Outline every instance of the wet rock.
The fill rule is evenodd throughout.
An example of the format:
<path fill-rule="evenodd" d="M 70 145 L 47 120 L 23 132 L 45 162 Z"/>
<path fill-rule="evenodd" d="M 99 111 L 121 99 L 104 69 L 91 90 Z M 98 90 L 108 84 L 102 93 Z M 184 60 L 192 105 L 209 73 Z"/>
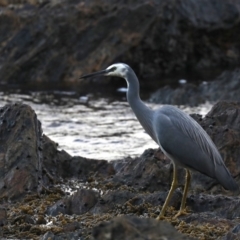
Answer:
<path fill-rule="evenodd" d="M 42 154 L 40 150 L 41 148 L 41 138 L 42 132 L 40 123 L 37 119 L 35 112 L 28 106 L 23 104 L 19 104 L 10 104 L 0 108 L 0 133 L 1 137 L 0 158 L 0 197 L 8 199 L 18 199 L 23 196 L 32 191 L 36 192 L 37 190 L 41 189 L 42 169 Z"/>
<path fill-rule="evenodd" d="M 115 174 L 115 171 L 112 164 L 107 161 L 103 160 L 96 160 L 84 158 L 79 156 L 73 157 L 63 150 L 58 150 L 58 146 L 55 142 L 50 139 L 45 135 L 43 135 L 43 169 L 45 173 L 44 178 L 46 180 L 45 183 L 48 183 L 50 179 L 52 183 L 53 182 L 57 182 L 61 178 L 76 178 L 84 180 L 84 181 L 93 179 L 92 176 L 100 176 L 104 177 L 109 176 Z"/>
<path fill-rule="evenodd" d="M 82 74 L 98 70 L 115 61 L 121 61 L 129 63 L 143 79 L 158 79 L 162 73 L 173 73 L 177 70 L 186 71 L 203 71 L 207 69 L 234 66 L 239 63 L 239 33 L 235 30 L 239 28 L 239 5 L 238 1 L 222 0 L 217 3 L 213 0 L 195 1 L 148 1 L 142 0 L 137 3 L 133 1 L 124 2 L 118 1 L 110 2 L 106 0 L 85 2 L 73 1 L 42 2 L 37 4 L 31 4 L 24 2 L 16 7 L 9 5 L 2 8 L 0 33 L 1 53 L 0 63 L 1 67 L 0 73 L 1 79 L 9 83 L 28 83 L 34 85 L 38 82 L 65 83 L 76 81 Z M 89 86 L 86 91 L 92 90 Z"/>
<path fill-rule="evenodd" d="M 61 177 L 65 178 L 76 177 L 80 179 L 86 180 L 91 176 L 109 176 L 114 174 L 115 173 L 114 169 L 111 164 L 104 160 L 94 160 L 81 157 L 73 157 L 69 159 L 63 159 L 63 161 L 59 161 L 58 164 L 58 172 Z"/>
<path fill-rule="evenodd" d="M 163 155 L 163 159 L 159 159 L 154 156 L 154 149 L 149 149 L 144 152 L 141 157 L 133 159 L 128 158 L 123 161 L 117 162 L 119 161 L 113 162 L 115 169 L 116 173 L 111 180 L 115 183 L 130 185 L 137 189 L 141 191 L 145 191 L 147 190 L 151 192 L 158 190 L 165 190 L 169 189 L 170 184 L 171 180 L 171 175 L 172 169 L 170 160 L 169 160 Z"/>
<path fill-rule="evenodd" d="M 111 210 L 115 209 L 117 205 L 120 206 L 124 206 L 124 205 L 128 200 L 132 199 L 135 195 L 135 194 L 129 191 L 123 190 L 116 190 L 114 191 L 110 191 L 99 198 L 99 199 L 95 206 L 91 210 L 92 213 L 97 214 L 102 213 L 106 213 L 110 211 Z"/>
<path fill-rule="evenodd" d="M 45 174 L 44 175 L 44 184 L 48 185 L 56 182 L 60 179 L 59 178 L 63 177 L 61 166 L 62 168 L 62 166 L 61 162 L 68 161 L 72 158 L 71 157 L 66 151 L 62 150 L 58 150 L 58 144 L 53 141 L 45 135 L 43 135 L 42 140 L 42 145 L 43 151 L 42 149 L 43 159 L 43 169 Z M 73 174 L 69 171 L 69 175 Z M 71 176 L 74 177 L 74 175 Z"/>
<path fill-rule="evenodd" d="M 235 70 L 229 70 L 225 71 L 213 81 L 202 84 L 199 86 L 199 90 L 204 99 L 213 102 L 221 100 L 234 101 L 240 101 L 239 88 L 240 90 L 240 69 L 236 68 Z"/>
<path fill-rule="evenodd" d="M 159 89 L 151 95 L 149 101 L 151 102 L 164 104 L 183 105 L 196 106 L 207 101 L 214 102 L 221 100 L 234 101 L 240 101 L 239 89 L 240 87 L 240 69 L 236 68 L 235 70 L 229 71 L 231 70 L 225 71 L 213 81 L 205 82 L 201 83 L 199 86 L 188 83 L 182 85 L 178 88 L 174 89 L 169 86 L 164 87 Z"/>
<path fill-rule="evenodd" d="M 179 105 L 183 105 L 196 106 L 200 104 L 205 102 L 207 99 L 205 99 L 200 90 L 197 86 L 192 84 L 187 83 L 178 88 L 174 89 L 169 86 L 164 86 L 166 87 L 161 88 L 152 94 L 151 95 L 149 101 L 151 102 L 163 104 Z"/>
<path fill-rule="evenodd" d="M 227 196 L 219 195 L 214 196 L 216 195 L 198 194 L 200 195 L 190 195 L 187 200 L 187 205 L 191 210 L 191 211 L 195 213 L 206 212 L 213 213 L 214 211 L 214 216 L 221 218 L 230 219 L 235 219 L 240 213 L 238 209 L 239 209 L 240 202 L 240 198 L 236 197 Z"/>
<path fill-rule="evenodd" d="M 124 216 L 120 217 L 116 217 L 109 222 L 102 223 L 98 226 L 93 229 L 93 238 L 97 240 L 104 239 L 114 240 L 131 239 L 160 239 L 170 239 L 174 240 L 187 239 L 194 239 L 183 235 L 177 232 L 175 228 L 168 223 L 164 221 L 157 221 L 153 219 L 146 219 L 137 217 Z"/>
<path fill-rule="evenodd" d="M 61 213 L 70 215 L 75 214 L 82 214 L 87 212 L 97 203 L 98 195 L 99 195 L 96 191 L 85 189 L 81 189 L 75 193 L 71 196 L 58 201 L 57 203 L 52 206 L 47 210 L 47 214 L 49 214 L 55 216 Z"/>
<path fill-rule="evenodd" d="M 80 223 L 78 222 L 73 222 L 71 223 L 70 223 L 64 226 L 64 232 L 73 232 L 78 229 L 80 228 Z"/>
<path fill-rule="evenodd" d="M 45 135 L 43 135 L 43 165 L 46 175 L 54 181 L 56 181 L 60 178 L 76 178 L 81 179 L 85 181 L 89 179 L 92 175 L 99 176 L 109 176 L 115 174 L 115 170 L 110 162 L 103 160 L 96 160 L 84 158 L 79 156 L 73 157 L 63 150 L 58 150 L 58 144 L 53 141 Z"/>

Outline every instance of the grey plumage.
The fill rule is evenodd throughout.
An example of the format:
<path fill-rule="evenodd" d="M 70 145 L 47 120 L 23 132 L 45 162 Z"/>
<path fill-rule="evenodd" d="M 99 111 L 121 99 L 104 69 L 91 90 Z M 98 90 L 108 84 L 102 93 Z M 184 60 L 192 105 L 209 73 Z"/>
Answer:
<path fill-rule="evenodd" d="M 233 191 L 238 190 L 238 186 L 227 169 L 221 156 L 215 145 L 209 136 L 195 120 L 185 113 L 175 107 L 166 105 L 158 110 L 159 115 L 155 116 L 153 125 L 158 135 L 159 144 L 164 152 L 166 152 L 166 155 L 170 155 L 175 164 L 180 165 L 180 166 L 198 171 L 210 177 L 217 179 L 222 186 L 227 189 Z"/>

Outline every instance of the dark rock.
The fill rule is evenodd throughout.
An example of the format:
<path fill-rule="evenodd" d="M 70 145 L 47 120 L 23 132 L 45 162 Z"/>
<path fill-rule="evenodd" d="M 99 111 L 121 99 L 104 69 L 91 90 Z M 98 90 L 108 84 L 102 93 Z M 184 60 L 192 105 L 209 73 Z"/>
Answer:
<path fill-rule="evenodd" d="M 133 239 L 131 240 L 138 239 L 150 239 L 154 240 L 161 239 L 170 239 L 174 240 L 193 239 L 183 235 L 177 232 L 175 228 L 168 223 L 164 221 L 157 221 L 153 219 L 146 219 L 137 217 L 123 216 L 121 217 L 117 217 L 113 219 L 109 222 L 102 223 L 98 226 L 93 229 L 93 236 L 95 240 L 106 239 L 112 240 Z"/>
<path fill-rule="evenodd" d="M 16 224 L 16 223 L 18 224 L 25 223 L 27 224 L 26 227 L 29 228 L 28 230 L 31 228 L 31 224 L 35 224 L 36 221 L 34 220 L 36 219 L 32 218 L 34 217 L 28 214 L 22 214 L 18 216 L 13 219 L 12 220 L 11 224 Z"/>
<path fill-rule="evenodd" d="M 0 73 L 1 79 L 9 83 L 29 83 L 36 86 L 36 82 L 50 82 L 56 85 L 56 82 L 69 82 L 76 81 L 82 74 L 98 70 L 115 61 L 123 61 L 129 63 L 143 79 L 158 79 L 162 73 L 174 73 L 178 70 L 185 71 L 203 71 L 207 69 L 239 65 L 239 5 L 238 1 L 225 0 L 183 1 L 152 1 L 142 0 L 137 2 L 133 1 L 126 2 L 102 0 L 83 2 L 79 1 L 59 2 L 55 4 L 47 1 L 41 4 L 30 5 L 29 3 L 22 4 L 17 7 L 7 6 L 2 8 L 0 33 L 0 53 L 1 57 L 0 62 L 1 68 Z"/>
<path fill-rule="evenodd" d="M 233 228 L 232 231 L 234 233 L 240 233 L 240 224 L 239 224 Z"/>
<path fill-rule="evenodd" d="M 33 110 L 28 106 L 23 104 L 10 104 L 0 108 L 0 139 L 1 143 L 0 150 L 0 197 L 4 199 L 18 199 L 25 196 L 27 194 L 36 192 L 40 193 L 51 184 L 56 182 L 63 178 L 77 177 L 86 180 L 94 175 L 97 176 L 109 176 L 115 173 L 112 164 L 105 161 L 90 160 L 80 157 L 72 157 L 64 151 L 60 151 L 57 149 L 57 145 L 46 136 L 42 136 L 41 124 L 37 119 L 37 117 Z"/>
<path fill-rule="evenodd" d="M 50 232 L 46 232 L 41 238 L 41 240 L 46 240 L 50 239 L 55 240 L 54 235 L 55 237 L 54 233 L 49 231 Z"/>
<path fill-rule="evenodd" d="M 71 157 L 68 153 L 63 150 L 60 151 L 56 148 L 58 147 L 56 143 L 50 139 L 45 135 L 44 134 L 42 139 L 43 144 L 42 145 L 43 149 L 42 153 L 43 157 L 43 168 L 45 172 L 44 177 L 44 182 L 47 186 L 50 182 L 54 182 L 53 183 L 58 181 L 59 177 L 63 177 L 63 170 L 61 169 L 63 161 L 70 161 Z M 73 173 L 69 172 L 69 176 Z M 71 176 L 74 177 L 74 175 Z"/>
<path fill-rule="evenodd" d="M 100 201 L 92 208 L 90 212 L 94 214 L 98 214 L 112 212 L 116 211 L 118 208 L 122 212 L 128 213 L 131 212 L 135 214 L 140 215 L 144 214 L 144 212 L 147 212 L 147 205 L 149 204 L 152 206 L 162 206 L 164 203 L 167 196 L 167 192 L 162 192 L 158 191 L 153 193 L 147 193 L 149 194 L 128 191 L 126 190 L 117 190 L 113 191 L 109 191 L 108 193 L 102 195 L 101 199 L 105 202 L 101 203 Z M 182 194 L 181 192 L 176 190 L 173 195 L 169 203 L 170 205 L 177 209 L 180 207 Z"/>
<path fill-rule="evenodd" d="M 61 213 L 70 215 L 74 214 L 78 214 L 79 215 L 87 212 L 91 210 L 90 209 L 94 207 L 94 206 L 97 202 L 98 196 L 99 195 L 96 191 L 85 189 L 80 189 L 75 193 L 71 196 L 58 201 L 57 203 L 52 206 L 47 210 L 47 214 L 55 216 Z"/>
<path fill-rule="evenodd" d="M 91 210 L 92 213 L 95 214 L 106 213 L 110 211 L 111 210 L 115 209 L 117 205 L 122 206 L 129 200 L 133 198 L 135 195 L 135 194 L 129 191 L 123 190 L 117 190 L 113 191 L 110 191 L 102 196 L 101 197 L 95 206 Z"/>
<path fill-rule="evenodd" d="M 240 224 L 237 225 L 226 234 L 221 240 L 236 240 L 240 238 Z"/>
<path fill-rule="evenodd" d="M 231 232 L 230 232 L 227 234 L 222 238 L 220 239 L 223 240 L 236 240 L 240 239 L 240 234 L 235 234 Z"/>
<path fill-rule="evenodd" d="M 161 88 L 152 94 L 151 94 L 150 98 L 150 102 L 165 104 L 178 105 L 183 105 L 196 106 L 200 104 L 205 102 L 206 100 L 203 95 L 202 95 L 200 90 L 197 86 L 192 84 L 187 83 L 178 88 L 174 89 L 169 86 L 164 86 L 166 87 Z"/>
<path fill-rule="evenodd" d="M 28 106 L 23 104 L 10 104 L 0 108 L 0 139 L 1 143 L 0 150 L 0 198 L 17 199 L 26 195 L 31 191 L 36 192 L 37 189 L 41 189 L 42 165 L 42 154 L 39 148 L 41 145 L 41 138 L 42 132 L 40 123 L 37 119 L 35 112 Z"/>
<path fill-rule="evenodd" d="M 7 211 L 4 207 L 0 207 L 0 228 L 5 225 L 6 225 L 8 221 L 7 218 Z"/>
<path fill-rule="evenodd" d="M 64 226 L 64 232 L 73 232 L 78 229 L 80 228 L 80 223 L 78 222 L 73 222 L 71 223 L 70 223 Z"/>
<path fill-rule="evenodd" d="M 202 97 L 209 101 L 213 102 L 221 100 L 234 101 L 240 101 L 239 88 L 240 90 L 240 69 L 236 68 L 235 70 L 231 71 L 230 70 L 226 71 L 225 71 L 213 81 L 202 84 L 199 86 L 199 90 L 201 93 Z"/>
<path fill-rule="evenodd" d="M 56 143 L 47 137 L 48 136 L 43 135 L 43 167 L 46 174 L 44 175 L 45 183 L 48 183 L 50 179 L 54 182 L 61 178 L 76 178 L 81 179 L 85 181 L 94 175 L 95 177 L 100 176 L 104 177 L 109 176 L 115 174 L 115 171 L 113 167 L 113 164 L 108 162 L 104 160 L 94 160 L 81 157 L 80 156 L 76 157 L 71 157 L 68 153 L 63 150 L 60 151 L 56 148 L 58 147 Z"/>
<path fill-rule="evenodd" d="M 119 162 L 115 161 L 113 162 L 115 169 L 116 173 L 111 180 L 115 183 L 126 184 L 130 183 L 135 188 L 141 191 L 145 191 L 147 190 L 151 192 L 161 190 L 168 190 L 171 183 L 171 177 L 172 169 L 170 160 L 163 156 L 163 159 L 159 159 L 154 156 L 154 151 L 151 149 L 145 151 L 141 157 L 133 159 L 129 158 Z"/>
<path fill-rule="evenodd" d="M 226 196 L 220 195 L 213 195 L 202 194 L 198 195 L 190 195 L 187 200 L 187 205 L 191 210 L 191 211 L 195 213 L 204 212 L 214 212 L 214 216 L 227 219 L 235 219 L 240 213 L 239 207 L 240 203 L 240 199 L 235 197 Z"/>
<path fill-rule="evenodd" d="M 163 206 L 164 203 L 166 199 L 168 192 L 166 191 L 164 192 L 155 192 L 151 194 L 147 194 L 138 195 L 134 198 L 129 201 L 131 204 L 136 205 L 136 204 L 140 199 L 144 203 L 148 203 L 152 205 L 153 206 L 159 206 L 157 207 Z M 169 206 L 171 206 L 175 208 L 175 209 L 179 209 L 180 207 L 182 196 L 182 190 L 181 192 L 178 188 L 173 194 L 171 199 L 169 202 Z M 136 201 L 137 200 L 138 200 L 137 202 Z"/>
<path fill-rule="evenodd" d="M 233 229 L 235 229 L 239 224 L 236 218 L 235 220 L 234 220 L 220 217 L 215 215 L 214 212 L 204 212 L 200 213 L 192 213 L 181 218 L 181 220 L 192 225 L 198 226 L 196 225 L 202 226 L 200 230 L 201 230 L 201 234 L 198 236 L 205 236 L 204 234 L 209 225 L 209 229 L 210 233 L 207 239 L 226 239 L 226 236 L 230 235 L 229 233 L 233 234 L 232 233 Z M 222 229 L 230 229 L 230 231 L 224 236 L 219 236 L 217 232 L 221 232 Z M 227 238 L 228 239 L 238 239 L 235 234 L 235 238 Z M 213 229 L 215 229 L 218 231 L 213 231 Z"/>
<path fill-rule="evenodd" d="M 48 239 L 55 240 L 64 240 L 68 239 L 75 240 L 83 240 L 85 239 L 80 236 L 82 235 L 81 230 L 76 230 L 78 231 L 74 231 L 69 233 L 62 233 L 57 235 L 56 233 L 56 235 L 52 232 L 50 232 L 50 231 L 44 234 L 40 239 L 41 240 L 50 240 Z"/>
<path fill-rule="evenodd" d="M 109 191 L 100 197 L 97 193 L 91 190 L 82 189 L 76 193 L 71 196 L 58 201 L 57 203 L 47 209 L 47 214 L 55 216 L 61 213 L 66 214 L 76 214 L 80 215 L 89 212 L 93 214 L 100 214 L 107 213 L 118 210 L 118 207 L 121 212 L 129 212 L 138 213 L 139 215 L 143 214 L 144 209 L 141 209 L 140 205 L 144 208 L 146 204 L 150 204 L 153 206 L 158 206 L 163 205 L 167 195 L 167 192 L 155 192 L 151 194 L 140 194 L 137 192 L 132 192 L 128 190 L 121 190 L 123 189 Z M 181 202 L 181 198 L 182 194 L 178 191 L 175 191 L 171 200 L 170 205 L 176 208 L 179 208 Z"/>
<path fill-rule="evenodd" d="M 113 170 L 112 164 L 104 160 L 94 160 L 81 157 L 73 157 L 69 159 L 64 159 L 63 157 L 62 162 L 58 161 L 58 167 L 57 165 L 59 175 L 64 178 L 77 177 L 77 178 L 87 180 L 91 175 L 100 176 L 109 176 L 115 173 L 114 168 Z"/>
<path fill-rule="evenodd" d="M 149 101 L 151 102 L 164 104 L 183 105 L 196 106 L 207 101 L 214 102 L 221 100 L 234 101 L 240 101 L 239 88 L 240 90 L 240 69 L 236 68 L 235 70 L 229 71 L 225 71 L 213 81 L 205 82 L 202 83 L 198 86 L 188 83 L 181 85 L 182 86 L 175 89 L 168 86 L 159 89 L 151 95 Z"/>
<path fill-rule="evenodd" d="M 2 19 L 8 20 L 10 26 L 14 26 L 14 31 L 10 32 L 9 40 L 5 46 L 1 51 L 3 60 L 0 75 L 5 81 L 14 82 L 16 77 L 18 78 L 17 82 L 22 83 L 26 82 L 35 84 L 37 79 L 39 81 L 56 83 L 62 80 L 66 82 L 78 79 L 82 73 L 94 68 L 100 67 L 112 61 L 118 56 L 131 47 L 137 44 L 142 39 L 143 34 L 153 21 L 155 14 L 155 8 L 148 3 L 132 4 L 127 5 L 116 2 L 114 3 L 106 1 L 99 2 L 81 3 L 77 2 L 73 2 L 54 4 L 47 4 L 44 6 L 35 6 L 29 9 L 26 8 L 19 11 L 13 11 L 13 17 L 9 16 L 8 11 L 3 9 Z M 94 58 L 86 57 L 90 54 L 95 54 Z M 25 22 L 26 14 L 28 19 L 27 23 Z M 102 47 L 98 44 L 102 42 Z M 127 16 L 131 16 L 130 20 Z"/>

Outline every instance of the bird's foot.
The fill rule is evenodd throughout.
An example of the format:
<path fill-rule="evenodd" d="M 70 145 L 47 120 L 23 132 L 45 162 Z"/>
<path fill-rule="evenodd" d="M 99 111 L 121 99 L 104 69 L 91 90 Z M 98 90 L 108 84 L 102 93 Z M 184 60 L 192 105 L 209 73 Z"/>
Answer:
<path fill-rule="evenodd" d="M 170 220 L 171 222 L 171 217 L 168 217 L 163 215 L 159 215 L 156 219 L 158 221 L 160 221 L 165 220 L 169 222 Z"/>
<path fill-rule="evenodd" d="M 181 216 L 189 214 L 186 209 L 187 208 L 183 209 L 180 209 L 177 214 L 173 217 L 173 219 L 177 219 L 180 215 Z"/>
<path fill-rule="evenodd" d="M 156 219 L 156 220 L 160 221 L 161 220 L 166 220 L 170 221 L 171 219 L 171 217 L 168 215 L 172 215 L 171 214 L 172 211 L 173 213 L 174 209 L 173 207 L 169 207 L 169 209 L 168 207 L 166 211 L 166 209 L 162 209 L 160 213 Z M 169 217 L 165 216 L 167 215 L 169 216 Z"/>
<path fill-rule="evenodd" d="M 159 221 L 164 219 L 166 217 L 162 216 L 161 215 L 160 213 L 159 216 L 155 219 Z"/>

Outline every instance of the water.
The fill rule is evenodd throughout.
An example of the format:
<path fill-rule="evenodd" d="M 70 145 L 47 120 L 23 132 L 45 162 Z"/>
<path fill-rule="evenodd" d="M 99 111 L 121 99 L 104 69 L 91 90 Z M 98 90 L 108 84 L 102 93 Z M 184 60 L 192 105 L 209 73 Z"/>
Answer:
<path fill-rule="evenodd" d="M 21 102 L 30 105 L 35 111 L 42 124 L 43 132 L 54 141 L 59 143 L 59 149 L 63 149 L 71 155 L 76 155 L 88 158 L 110 160 L 114 160 L 129 156 L 133 157 L 141 155 L 145 149 L 158 147 L 144 131 L 136 119 L 129 106 L 125 100 L 116 100 L 112 101 L 107 98 L 101 98 L 95 99 L 88 96 L 76 97 L 75 92 L 55 92 L 54 94 L 45 92 L 33 92 L 29 94 L 6 93 L 0 92 L 1 107 L 8 103 Z M 196 108 L 180 107 L 188 113 L 196 113 L 204 115 L 209 111 L 212 106 L 209 102 Z M 156 109 L 160 105 L 152 104 L 148 104 L 151 108 Z"/>

